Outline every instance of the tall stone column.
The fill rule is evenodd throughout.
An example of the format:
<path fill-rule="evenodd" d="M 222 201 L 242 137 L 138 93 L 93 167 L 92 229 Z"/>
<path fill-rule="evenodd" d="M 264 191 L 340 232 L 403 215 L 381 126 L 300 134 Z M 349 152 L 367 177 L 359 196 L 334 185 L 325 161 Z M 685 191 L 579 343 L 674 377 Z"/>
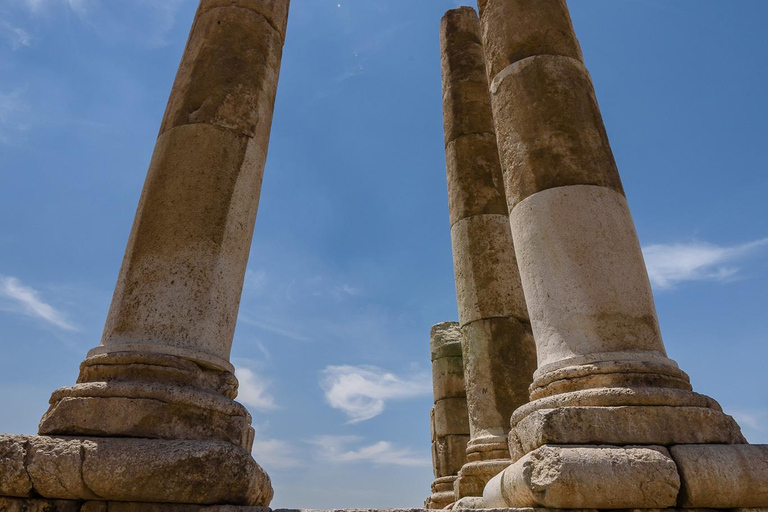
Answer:
<path fill-rule="evenodd" d="M 201 0 L 168 103 L 132 229 L 101 342 L 82 363 L 77 385 L 56 390 L 38 431 L 43 436 L 69 436 L 66 440 L 42 437 L 25 441 L 26 451 L 40 454 L 39 444 L 73 452 L 73 468 L 49 466 L 48 474 L 81 483 L 56 487 L 36 482 L 32 471 L 31 492 L 48 498 L 195 503 L 268 504 L 273 494 L 269 478 L 250 455 L 254 434 L 249 413 L 235 400 L 238 385 L 229 358 L 256 215 L 269 137 L 290 0 Z"/>
<path fill-rule="evenodd" d="M 528 401 L 528 390 L 536 364 L 535 348 L 517 267 L 510 229 L 487 80 L 478 17 L 472 8 L 464 7 L 447 12 L 441 24 L 444 120 L 450 217 L 459 317 L 464 339 L 464 367 L 471 437 L 467 450 L 467 462 L 460 472 L 456 485 L 457 498 L 480 495 L 488 480 L 510 464 L 507 434 L 509 430 L 508 418 L 514 410 Z"/>
<path fill-rule="evenodd" d="M 487 0 L 479 2 L 491 93 L 515 249 L 537 348 L 538 365 L 531 388 L 531 401 L 511 415 L 510 449 L 515 463 L 492 480 L 485 489 L 485 507 L 628 508 L 666 508 L 682 504 L 693 507 L 715 506 L 705 499 L 686 501 L 691 481 L 683 470 L 687 453 L 674 445 L 709 444 L 734 446 L 745 442 L 736 423 L 710 398 L 692 392 L 688 377 L 665 353 L 643 257 L 589 75 L 564 0 Z"/>
<path fill-rule="evenodd" d="M 445 322 L 432 327 L 430 335 L 430 346 L 433 380 L 434 404 L 430 414 L 433 469 L 436 480 L 432 483 L 432 493 L 425 502 L 425 509 L 441 509 L 455 502 L 454 484 L 458 473 L 466 461 L 466 450 L 469 439 L 469 424 L 462 355 L 462 335 L 458 322 Z"/>

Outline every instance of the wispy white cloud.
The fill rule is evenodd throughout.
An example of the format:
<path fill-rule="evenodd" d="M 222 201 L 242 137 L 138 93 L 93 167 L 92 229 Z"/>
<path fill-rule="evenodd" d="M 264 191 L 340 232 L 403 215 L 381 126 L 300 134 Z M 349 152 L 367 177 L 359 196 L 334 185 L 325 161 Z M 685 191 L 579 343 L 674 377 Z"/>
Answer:
<path fill-rule="evenodd" d="M 728 281 L 733 279 L 740 269 L 736 264 L 740 260 L 758 248 L 768 245 L 768 238 L 736 246 L 728 247 L 699 242 L 671 244 L 657 244 L 644 247 L 643 251 L 650 279 L 653 285 L 660 289 L 667 289 L 672 288 L 679 283 L 687 281 Z"/>
<path fill-rule="evenodd" d="M 338 436 L 326 435 L 313 438 L 309 442 L 317 448 L 317 455 L 319 459 L 330 462 L 343 463 L 369 462 L 378 465 L 388 465 L 426 467 L 431 466 L 431 458 L 415 453 L 411 448 L 400 448 L 387 441 L 380 441 L 373 444 L 353 448 L 349 445 L 361 444 L 362 438 L 355 436 Z"/>
<path fill-rule="evenodd" d="M 402 400 L 430 394 L 432 390 L 431 377 L 428 373 L 418 373 L 409 376 L 401 377 L 373 366 L 328 366 L 322 371 L 321 386 L 325 393 L 325 398 L 331 407 L 341 410 L 350 418 L 350 423 L 362 422 L 383 413 L 387 401 Z"/>
<path fill-rule="evenodd" d="M 44 13 L 48 9 L 57 4 L 62 4 L 68 6 L 73 11 L 79 15 L 83 16 L 87 14 L 91 3 L 89 0 L 25 0 L 25 4 L 33 13 L 38 14 Z"/>
<path fill-rule="evenodd" d="M 733 417 L 742 428 L 744 435 L 750 443 L 759 444 L 768 443 L 768 409 L 738 409 L 729 410 L 729 408 L 725 407 L 727 413 L 732 415 Z"/>
<path fill-rule="evenodd" d="M 277 408 L 274 398 L 268 391 L 268 382 L 264 379 L 253 369 L 244 366 L 244 360 L 235 360 L 235 374 L 239 382 L 238 395 L 237 400 L 241 402 L 245 405 L 261 411 L 271 410 Z"/>
<path fill-rule="evenodd" d="M 254 459 L 268 470 L 273 468 L 278 469 L 288 469 L 297 467 L 302 465 L 302 461 L 297 448 L 290 443 L 282 440 L 274 439 L 260 439 L 257 433 L 252 452 Z"/>
<path fill-rule="evenodd" d="M 238 321 L 251 326 L 256 327 L 262 330 L 270 332 L 286 338 L 304 342 L 310 341 L 310 338 L 293 330 L 261 321 L 255 320 L 241 313 L 238 317 Z"/>
<path fill-rule="evenodd" d="M 38 319 L 67 331 L 78 331 L 76 327 L 67 320 L 64 314 L 42 300 L 38 291 L 24 284 L 17 278 L 0 275 L 0 309 L 21 314 Z"/>
<path fill-rule="evenodd" d="M 7 22 L 0 22 L 0 34 L 6 37 L 11 43 L 13 50 L 17 50 L 21 48 L 30 46 L 32 38 L 24 29 L 14 26 Z"/>

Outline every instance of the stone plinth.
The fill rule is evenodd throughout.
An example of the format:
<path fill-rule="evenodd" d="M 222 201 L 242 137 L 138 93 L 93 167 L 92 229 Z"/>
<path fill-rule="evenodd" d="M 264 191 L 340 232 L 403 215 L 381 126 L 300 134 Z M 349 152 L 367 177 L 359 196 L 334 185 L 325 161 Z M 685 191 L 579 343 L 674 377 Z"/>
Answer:
<path fill-rule="evenodd" d="M 466 461 L 466 450 L 469 439 L 469 425 L 462 359 L 462 334 L 457 322 L 445 322 L 432 327 L 430 335 L 430 351 L 432 364 L 434 404 L 430 417 L 431 425 L 433 471 L 436 479 L 431 486 L 432 493 L 425 502 L 426 509 L 441 509 L 455 502 L 454 484 L 458 473 Z"/>
<path fill-rule="evenodd" d="M 480 496 L 487 481 L 510 463 L 508 444 L 508 418 L 516 408 L 528 401 L 528 390 L 536 364 L 535 349 L 516 261 L 509 221 L 487 80 L 478 17 L 473 9 L 465 7 L 448 11 L 441 22 L 441 37 L 443 80 L 443 101 L 450 221 L 460 325 L 464 336 L 464 367 L 471 436 L 467 451 L 467 462 L 459 473 L 455 488 L 457 498 Z"/>
<path fill-rule="evenodd" d="M 100 345 L 89 352 L 75 385 L 55 390 L 39 429 L 40 437 L 0 437 L 0 496 L 120 502 L 168 502 L 192 504 L 269 505 L 273 492 L 268 475 L 250 456 L 254 435 L 249 412 L 234 400 L 238 386 L 229 357 L 252 237 L 266 157 L 290 0 L 201 0 L 166 110 L 136 214 Z"/>
<path fill-rule="evenodd" d="M 511 417 L 510 450 L 515 463 L 489 483 L 484 492 L 485 506 L 612 509 L 617 508 L 712 507 L 732 508 L 768 506 L 768 498 L 759 498 L 763 485 L 739 487 L 731 478 L 735 473 L 743 483 L 763 478 L 764 451 L 748 449 L 738 426 L 713 400 L 693 392 L 688 377 L 666 353 L 657 318 L 653 296 L 640 246 L 596 98 L 564 0 L 484 0 L 479 3 L 496 130 L 518 266 L 536 344 L 538 364 L 530 390 L 531 402 L 518 408 Z M 712 467 L 733 467 L 733 475 L 718 471 L 705 472 L 697 457 L 704 457 Z M 706 494 L 714 488 L 721 500 Z M 706 446 L 700 453 L 689 446 Z"/>

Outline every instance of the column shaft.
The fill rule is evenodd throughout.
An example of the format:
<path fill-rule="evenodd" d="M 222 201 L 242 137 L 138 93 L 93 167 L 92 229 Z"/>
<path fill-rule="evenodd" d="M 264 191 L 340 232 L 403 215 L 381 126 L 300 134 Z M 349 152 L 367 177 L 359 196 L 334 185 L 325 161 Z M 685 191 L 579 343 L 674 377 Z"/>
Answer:
<path fill-rule="evenodd" d="M 234 400 L 238 387 L 229 358 L 256 215 L 269 138 L 290 0 L 201 0 L 167 106 L 125 254 L 100 346 L 90 351 L 81 368 L 77 385 L 56 390 L 39 429 L 41 435 L 108 438 L 126 454 L 165 460 L 169 472 L 179 475 L 179 485 L 169 481 L 167 494 L 182 503 L 186 494 L 192 502 L 217 503 L 223 499 L 185 468 L 194 458 L 214 467 L 242 459 L 248 461 L 233 468 L 231 503 L 267 505 L 273 496 L 269 478 L 250 456 L 254 433 L 248 411 Z M 136 488 L 129 500 L 141 501 L 141 488 L 131 478 L 140 479 L 153 470 L 150 464 L 137 468 L 126 484 Z M 186 443 L 187 456 L 173 447 L 176 442 Z M 137 437 L 147 441 L 141 446 L 134 441 Z M 197 488 L 197 494 L 186 492 L 187 487 Z"/>
<path fill-rule="evenodd" d="M 517 409 L 511 417 L 510 448 L 515 463 L 492 480 L 485 489 L 484 505 L 488 507 L 642 508 L 675 507 L 682 482 L 667 447 L 679 444 L 718 443 L 745 443 L 737 424 L 710 398 L 693 393 L 688 378 L 666 354 L 640 246 L 590 78 L 564 0 L 484 0 L 479 2 L 491 95 L 516 256 L 536 344 L 538 365 L 531 388 L 531 402 Z M 546 470 L 547 482 L 534 482 L 530 476 Z M 612 490 L 604 493 L 594 492 L 599 488 Z M 634 489 L 659 490 L 638 493 Z"/>
<path fill-rule="evenodd" d="M 447 322 L 433 326 L 430 335 L 430 349 L 432 365 L 434 404 L 430 416 L 431 428 L 433 469 L 436 480 L 432 484 L 432 495 L 424 502 L 427 509 L 441 509 L 456 501 L 454 485 L 458 473 L 466 461 L 466 449 L 469 438 L 469 424 L 462 358 L 462 336 L 458 322 Z"/>
<path fill-rule="evenodd" d="M 536 364 L 535 349 L 513 247 L 484 61 L 479 21 L 473 9 L 465 7 L 449 11 L 442 20 L 441 29 L 444 116 L 449 203 L 459 317 L 464 339 L 464 367 L 470 422 L 471 439 L 468 448 L 468 464 L 462 469 L 457 482 L 457 497 L 479 496 L 486 481 L 509 463 L 507 436 L 509 429 L 508 418 L 515 409 L 528 401 L 528 390 Z"/>

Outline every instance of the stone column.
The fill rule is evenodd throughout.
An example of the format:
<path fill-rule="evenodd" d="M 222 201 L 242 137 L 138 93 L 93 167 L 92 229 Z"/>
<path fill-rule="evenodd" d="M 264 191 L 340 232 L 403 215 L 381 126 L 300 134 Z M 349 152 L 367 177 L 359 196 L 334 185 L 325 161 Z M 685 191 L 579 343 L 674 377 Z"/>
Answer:
<path fill-rule="evenodd" d="M 487 0 L 479 2 L 491 93 L 513 238 L 537 349 L 538 365 L 531 388 L 531 402 L 517 409 L 511 417 L 510 449 L 515 463 L 487 485 L 484 498 L 486 507 L 629 508 L 674 508 L 686 486 L 668 449 L 671 445 L 711 443 L 736 444 L 745 442 L 736 423 L 712 399 L 692 392 L 688 377 L 665 353 L 643 257 L 589 75 L 564 0 Z"/>
<path fill-rule="evenodd" d="M 89 458 L 88 449 L 71 451 L 85 454 L 84 467 L 101 457 L 103 478 L 110 476 L 117 488 L 101 485 L 101 492 L 62 490 L 35 491 L 49 498 L 117 500 L 198 503 L 268 504 L 273 496 L 269 478 L 250 456 L 254 433 L 248 411 L 235 401 L 237 384 L 229 358 L 256 215 L 269 137 L 290 0 L 201 0 L 164 117 L 132 229 L 101 342 L 82 363 L 77 385 L 55 391 L 39 429 L 40 435 L 94 438 L 96 454 Z M 147 481 L 162 482 L 162 489 L 154 493 Z"/>
<path fill-rule="evenodd" d="M 469 425 L 462 356 L 462 336 L 458 322 L 447 322 L 433 326 L 430 335 L 430 347 L 433 377 L 434 406 L 430 413 L 433 469 L 436 480 L 432 483 L 432 494 L 425 502 L 425 509 L 441 509 L 455 502 L 454 483 L 460 470 L 466 461 L 466 450 L 469 439 Z"/>
<path fill-rule="evenodd" d="M 487 481 L 510 463 L 507 434 L 509 430 L 508 418 L 515 409 L 528 401 L 528 390 L 536 364 L 535 348 L 517 267 L 510 229 L 487 80 L 478 17 L 472 8 L 464 7 L 447 12 L 441 23 L 444 116 L 450 217 L 459 317 L 464 339 L 464 367 L 470 423 L 471 439 L 467 449 L 468 461 L 459 474 L 456 484 L 457 497 L 480 496 Z"/>

